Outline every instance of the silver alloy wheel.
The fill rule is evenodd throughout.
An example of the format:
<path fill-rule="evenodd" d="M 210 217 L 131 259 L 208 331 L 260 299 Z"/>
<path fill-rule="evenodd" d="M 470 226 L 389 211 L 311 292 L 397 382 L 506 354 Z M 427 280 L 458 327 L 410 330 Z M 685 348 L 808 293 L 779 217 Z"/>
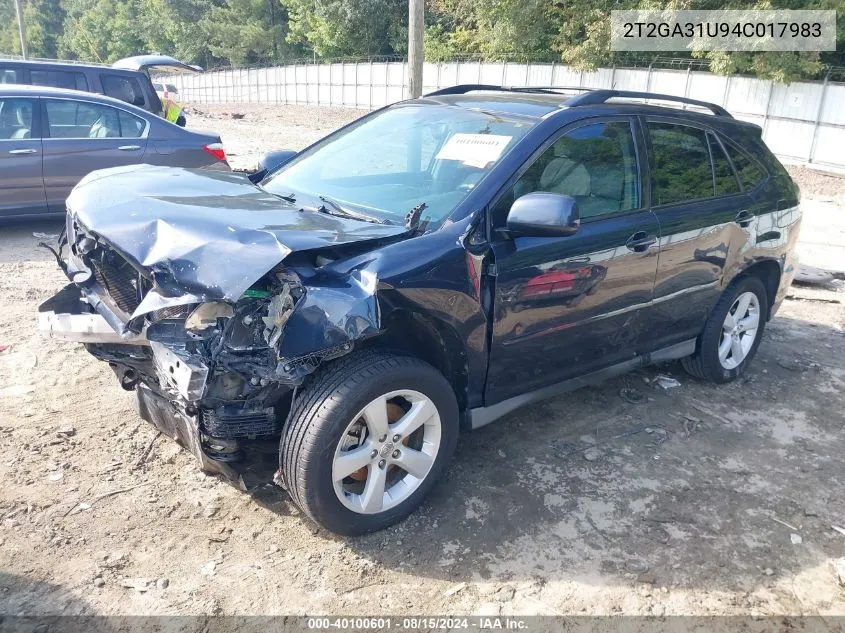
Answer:
<path fill-rule="evenodd" d="M 757 295 L 752 292 L 744 292 L 737 297 L 727 314 L 722 327 L 722 334 L 718 351 L 718 355 L 721 365 L 726 369 L 733 369 L 740 365 L 747 356 L 756 339 L 760 321 L 760 307 Z"/>
<path fill-rule="evenodd" d="M 332 466 L 332 479 L 335 493 L 344 506 L 355 512 L 363 514 L 376 514 L 394 507 L 405 500 L 417 490 L 431 470 L 440 448 L 442 431 L 440 416 L 434 403 L 424 394 L 411 390 L 388 392 L 374 399 L 355 416 L 347 427 L 335 451 Z"/>

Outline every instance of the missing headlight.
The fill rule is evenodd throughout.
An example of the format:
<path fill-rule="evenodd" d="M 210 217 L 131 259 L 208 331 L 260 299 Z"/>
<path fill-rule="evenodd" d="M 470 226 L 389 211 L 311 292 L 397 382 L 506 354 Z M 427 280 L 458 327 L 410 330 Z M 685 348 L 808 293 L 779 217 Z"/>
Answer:
<path fill-rule="evenodd" d="M 202 331 L 217 325 L 218 319 L 232 317 L 234 313 L 234 309 L 230 304 L 222 302 L 207 302 L 199 305 L 188 317 L 185 323 L 186 330 L 191 331 Z"/>
<path fill-rule="evenodd" d="M 291 291 L 291 287 L 288 282 L 283 285 L 282 291 L 271 299 L 268 306 L 267 316 L 262 318 L 265 325 L 264 337 L 270 347 L 275 347 L 281 338 L 284 326 L 293 311 L 295 301 Z"/>
<path fill-rule="evenodd" d="M 247 291 L 234 307 L 234 322 L 228 334 L 226 345 L 230 350 L 241 352 L 278 346 L 286 323 L 304 292 L 296 273 L 283 269 L 279 269 L 271 272 Z"/>

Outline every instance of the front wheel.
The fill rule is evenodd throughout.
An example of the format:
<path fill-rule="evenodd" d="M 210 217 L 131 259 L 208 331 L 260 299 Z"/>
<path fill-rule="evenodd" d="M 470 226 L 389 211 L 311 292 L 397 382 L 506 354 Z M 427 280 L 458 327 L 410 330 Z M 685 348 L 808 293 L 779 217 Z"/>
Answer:
<path fill-rule="evenodd" d="M 769 304 L 765 287 L 760 278 L 750 276 L 740 278 L 727 289 L 715 306 L 699 338 L 696 353 L 692 356 L 682 359 L 683 366 L 693 376 L 719 383 L 732 381 L 741 375 L 754 356 L 760 343 L 767 318 Z"/>
<path fill-rule="evenodd" d="M 321 370 L 297 396 L 281 439 L 280 454 L 282 479 L 294 502 L 312 519 L 330 531 L 345 535 L 357 535 L 385 528 L 405 518 L 417 508 L 439 478 L 454 452 L 458 431 L 458 409 L 454 392 L 445 377 L 432 367 L 419 359 L 382 352 L 372 351 L 354 354 Z"/>

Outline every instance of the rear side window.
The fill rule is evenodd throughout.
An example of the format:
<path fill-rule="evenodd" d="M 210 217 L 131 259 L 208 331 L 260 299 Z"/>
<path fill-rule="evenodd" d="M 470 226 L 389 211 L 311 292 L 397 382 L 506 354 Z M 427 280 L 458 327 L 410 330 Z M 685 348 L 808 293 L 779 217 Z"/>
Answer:
<path fill-rule="evenodd" d="M 714 134 L 708 132 L 707 134 L 711 155 L 713 162 L 713 169 L 715 180 L 715 196 L 728 195 L 740 192 L 740 188 L 736 177 L 729 161 L 721 145 Z"/>
<path fill-rule="evenodd" d="M 766 172 L 752 159 L 742 152 L 730 145 L 726 145 L 726 147 L 743 187 L 747 190 L 751 190 L 761 183 L 766 178 Z"/>
<path fill-rule="evenodd" d="M 0 84 L 14 84 L 22 82 L 22 72 L 17 69 L 0 66 Z"/>
<path fill-rule="evenodd" d="M 139 107 L 145 107 L 145 101 L 143 92 L 139 80 L 133 77 L 127 77 L 116 75 L 108 75 L 104 74 L 100 76 L 103 89 L 105 95 L 115 98 Z"/>
<path fill-rule="evenodd" d="M 137 138 L 141 136 L 147 123 L 142 119 L 121 110 L 119 113 L 119 119 L 122 138 Z"/>
<path fill-rule="evenodd" d="M 66 89 L 72 89 L 84 91 L 88 91 L 88 83 L 84 74 L 80 72 L 70 71 L 38 70 L 34 69 L 30 71 L 30 82 L 32 85 L 54 87 Z"/>
<path fill-rule="evenodd" d="M 706 131 L 684 125 L 656 122 L 649 122 L 648 127 L 651 149 L 652 199 L 653 205 L 663 205 L 712 197 L 714 193 L 714 182 Z"/>
<path fill-rule="evenodd" d="M 32 138 L 33 109 L 33 102 L 27 99 L 13 98 L 0 99 L 0 140 L 19 140 Z"/>
<path fill-rule="evenodd" d="M 50 138 L 139 138 L 143 132 L 145 125 L 144 121 L 130 114 L 109 106 L 69 100 L 50 99 L 45 101 Z"/>

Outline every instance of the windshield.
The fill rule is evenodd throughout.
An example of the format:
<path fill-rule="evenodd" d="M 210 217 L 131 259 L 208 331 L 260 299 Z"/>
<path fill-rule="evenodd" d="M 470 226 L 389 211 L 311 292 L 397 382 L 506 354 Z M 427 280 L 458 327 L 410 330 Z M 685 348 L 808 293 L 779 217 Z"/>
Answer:
<path fill-rule="evenodd" d="M 388 109 L 329 138 L 299 156 L 262 184 L 267 191 L 282 196 L 293 196 L 298 204 L 317 207 L 324 206 L 319 197 L 327 198 L 341 208 L 394 224 L 402 224 L 409 211 L 422 204 L 421 221 L 431 227 L 440 224 L 534 123 L 530 120 L 446 106 L 407 104 Z"/>

